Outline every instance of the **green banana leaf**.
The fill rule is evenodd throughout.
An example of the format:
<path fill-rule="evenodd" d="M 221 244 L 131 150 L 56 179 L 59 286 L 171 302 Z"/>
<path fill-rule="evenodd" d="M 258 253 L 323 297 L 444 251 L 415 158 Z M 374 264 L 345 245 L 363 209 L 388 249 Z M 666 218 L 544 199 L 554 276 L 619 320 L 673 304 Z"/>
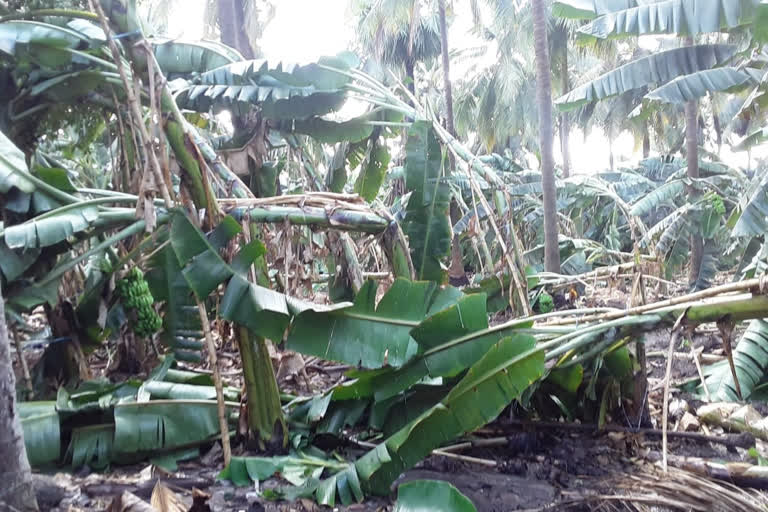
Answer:
<path fill-rule="evenodd" d="M 760 128 L 745 136 L 730 148 L 734 151 L 746 151 L 756 146 L 758 146 L 768 142 L 768 126 Z"/>
<path fill-rule="evenodd" d="M 436 285 L 430 282 L 412 282 L 398 278 L 376 306 L 376 293 L 378 285 L 370 280 L 361 288 L 352 305 L 327 312 L 306 311 L 296 316 L 286 341 L 286 348 L 330 360 L 339 361 L 368 368 L 379 368 L 386 365 L 399 367 L 416 353 L 417 346 L 410 333 L 425 317 L 435 295 Z"/>
<path fill-rule="evenodd" d="M 613 12 L 625 10 L 637 6 L 637 0 L 555 0 L 553 4 L 552 11 L 554 16 L 572 19 L 592 19 Z"/>
<path fill-rule="evenodd" d="M 0 272 L 9 283 L 14 281 L 22 275 L 37 260 L 40 255 L 40 250 L 33 250 L 18 252 L 10 249 L 6 244 L 4 237 L 0 239 Z"/>
<path fill-rule="evenodd" d="M 652 2 L 640 2 L 641 4 L 624 10 L 605 13 L 578 30 L 578 40 L 588 40 L 659 34 L 674 34 L 682 36 L 695 36 L 700 34 L 724 31 L 751 24 L 755 9 L 756 0 L 668 0 Z"/>
<path fill-rule="evenodd" d="M 683 194 L 685 190 L 685 183 L 681 180 L 675 180 L 663 184 L 659 186 L 654 190 L 638 200 L 631 206 L 630 213 L 636 216 L 644 215 L 666 204 L 673 202 Z"/>
<path fill-rule="evenodd" d="M 646 95 L 644 99 L 659 101 L 666 103 L 683 103 L 696 100 L 712 92 L 732 92 L 752 82 L 752 75 L 731 67 L 725 67 L 701 71 L 688 75 L 678 77 L 662 86 L 655 89 Z"/>
<path fill-rule="evenodd" d="M 177 360 L 188 361 L 199 361 L 201 357 L 200 352 L 203 347 L 203 334 L 198 309 L 192 292 L 183 274 L 177 258 L 172 247 L 167 246 L 155 254 L 150 260 L 150 267 L 145 274 L 145 278 L 156 301 L 165 302 L 163 318 L 163 329 L 160 335 L 161 340 L 170 348 L 174 349 L 174 355 Z"/>
<path fill-rule="evenodd" d="M 12 57 L 20 64 L 30 62 L 45 68 L 60 68 L 70 64 L 73 55 L 67 49 L 81 49 L 87 47 L 90 43 L 90 39 L 85 35 L 75 30 L 42 22 L 14 20 L 0 23 L 0 51 Z"/>
<path fill-rule="evenodd" d="M 432 450 L 466 432 L 470 432 L 491 421 L 514 399 L 518 397 L 534 382 L 544 374 L 544 351 L 535 349 L 535 339 L 531 336 L 518 334 L 501 340 L 489 350 L 483 358 L 470 368 L 469 372 L 449 393 L 441 402 L 407 425 L 354 463 L 364 489 L 377 494 L 385 495 L 389 493 L 389 486 L 399 475 L 429 454 Z"/>
<path fill-rule="evenodd" d="M 227 217 L 208 238 L 180 211 L 173 215 L 171 227 L 171 244 L 188 285 L 199 299 L 204 299 L 221 284 L 226 284 L 226 290 L 221 300 L 219 312 L 222 318 L 246 327 L 260 336 L 275 340 L 281 339 L 292 318 L 305 311 L 328 312 L 347 305 L 324 306 L 300 300 L 251 283 L 244 276 L 253 262 L 267 251 L 258 239 L 242 247 L 231 264 L 226 263 L 219 253 L 217 247 L 221 247 L 241 230 L 239 223 L 231 217 Z"/>
<path fill-rule="evenodd" d="M 398 488 L 398 497 L 393 512 L 420 512 L 429 510 L 437 512 L 476 512 L 476 508 L 471 501 L 449 482 L 432 480 L 416 480 L 401 484 Z"/>
<path fill-rule="evenodd" d="M 56 407 L 56 402 L 21 402 L 17 406 L 23 432 L 26 451 L 31 466 L 38 467 L 57 462 L 61 455 L 60 419 Z"/>
<path fill-rule="evenodd" d="M 346 99 L 342 88 L 350 81 L 346 75 L 324 68 L 329 67 L 346 71 L 357 65 L 357 58 L 350 54 L 342 54 L 336 57 L 323 57 L 317 63 L 304 66 L 280 65 L 271 69 L 266 61 L 246 61 L 236 62 L 204 73 L 179 91 L 176 99 L 180 107 L 206 112 L 214 108 L 235 108 L 238 112 L 246 110 L 254 105 L 260 107 L 265 118 L 277 120 L 284 119 L 296 119 L 303 120 L 337 110 Z"/>
<path fill-rule="evenodd" d="M 375 200 L 384 181 L 391 157 L 388 148 L 382 139 L 378 137 L 369 140 L 365 159 L 362 164 L 358 177 L 355 183 L 354 191 L 367 201 L 372 202 Z"/>
<path fill-rule="evenodd" d="M 194 73 L 203 73 L 244 59 L 234 49 L 213 41 L 194 41 L 164 40 L 152 39 L 150 43 L 159 66 L 165 75 L 170 78 L 180 75 L 188 75 Z"/>
<path fill-rule="evenodd" d="M 753 37 L 758 41 L 762 43 L 768 42 L 768 0 L 761 0 L 756 8 L 756 12 L 753 27 Z"/>
<path fill-rule="evenodd" d="M 721 65 L 729 60 L 738 51 L 735 45 L 714 44 L 683 47 L 665 51 L 635 60 L 575 88 L 555 101 L 561 111 L 571 110 L 586 104 L 621 94 L 632 90 L 651 85 L 662 85 L 680 76 L 691 74 Z"/>
<path fill-rule="evenodd" d="M 149 402 L 118 403 L 114 407 L 115 431 L 113 449 L 116 456 L 120 456 L 170 451 L 199 444 L 212 439 L 220 434 L 216 401 L 188 400 L 158 400 Z"/>
<path fill-rule="evenodd" d="M 733 351 L 733 359 L 740 388 L 744 399 L 748 400 L 752 391 L 765 376 L 768 371 L 768 322 L 762 319 L 752 320 Z M 725 360 L 702 368 L 705 379 L 704 385 L 706 385 L 714 401 L 739 401 L 729 363 Z"/>
<path fill-rule="evenodd" d="M 768 229 L 768 173 L 758 173 L 748 186 L 745 194 L 739 205 L 741 212 L 731 234 L 735 237 L 752 237 L 764 235 Z"/>
<path fill-rule="evenodd" d="M 415 121 L 409 130 L 406 148 L 406 188 L 411 194 L 407 206 L 403 229 L 408 238 L 417 279 L 434 281 L 441 284 L 445 277 L 445 271 L 442 263 L 450 251 L 452 231 L 448 212 L 451 195 L 450 187 L 443 173 L 442 151 L 431 122 L 423 121 Z"/>
<path fill-rule="evenodd" d="M 85 204 L 83 205 L 69 205 L 45 214 L 36 217 L 26 222 L 7 227 L 4 232 L 5 242 L 9 248 L 26 250 L 51 246 L 67 239 L 75 234 L 88 230 L 99 217 L 99 210 L 97 206 Z M 133 221 L 133 215 L 127 219 Z"/>
<path fill-rule="evenodd" d="M 31 194 L 36 190 L 36 186 L 33 180 L 30 176 L 24 155 L 20 149 L 11 142 L 1 130 L 0 132 L 0 194 L 8 194 L 14 189 L 22 193 Z"/>
<path fill-rule="evenodd" d="M 65 460 L 71 460 L 71 468 L 78 469 L 86 466 L 98 470 L 105 469 L 111 461 L 113 452 L 114 430 L 114 423 L 92 425 L 73 429 L 69 446 L 65 455 Z"/>

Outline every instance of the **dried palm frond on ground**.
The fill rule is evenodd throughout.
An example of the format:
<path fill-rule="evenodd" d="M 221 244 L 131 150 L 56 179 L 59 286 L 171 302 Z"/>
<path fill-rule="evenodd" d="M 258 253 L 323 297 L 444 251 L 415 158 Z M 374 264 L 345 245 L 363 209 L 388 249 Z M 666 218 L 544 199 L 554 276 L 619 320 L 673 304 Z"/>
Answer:
<path fill-rule="evenodd" d="M 740 511 L 768 511 L 768 496 L 764 493 L 754 490 L 741 488 L 727 482 L 702 477 L 688 471 L 672 468 L 666 473 L 656 466 L 646 466 L 643 470 L 633 474 L 624 474 L 605 483 L 616 490 L 612 493 L 581 497 L 559 505 L 561 510 L 566 510 L 570 506 L 575 507 L 587 505 L 594 511 L 620 510 L 649 511 L 735 512 Z"/>

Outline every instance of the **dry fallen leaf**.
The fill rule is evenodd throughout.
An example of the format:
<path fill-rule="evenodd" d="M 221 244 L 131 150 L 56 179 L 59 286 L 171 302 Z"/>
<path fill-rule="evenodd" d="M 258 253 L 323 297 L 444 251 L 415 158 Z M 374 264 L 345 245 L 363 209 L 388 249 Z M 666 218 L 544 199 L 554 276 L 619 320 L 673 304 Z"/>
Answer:
<path fill-rule="evenodd" d="M 153 490 L 151 498 L 151 505 L 159 512 L 186 512 L 187 508 L 178 496 L 160 481 L 158 481 Z"/>

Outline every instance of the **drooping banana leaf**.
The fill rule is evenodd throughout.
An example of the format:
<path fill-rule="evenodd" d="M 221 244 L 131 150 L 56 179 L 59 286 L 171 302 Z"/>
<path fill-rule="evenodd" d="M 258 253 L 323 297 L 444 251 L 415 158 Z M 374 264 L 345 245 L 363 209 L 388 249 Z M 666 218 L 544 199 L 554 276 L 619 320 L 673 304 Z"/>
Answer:
<path fill-rule="evenodd" d="M 81 49 L 87 47 L 90 41 L 87 36 L 75 30 L 43 22 L 14 20 L 0 23 L 0 51 L 12 57 L 19 63 L 30 62 L 48 68 L 60 68 L 70 63 L 72 56 L 66 49 Z"/>
<path fill-rule="evenodd" d="M 744 399 L 748 399 L 752 391 L 765 376 L 768 371 L 768 322 L 762 319 L 752 320 L 733 351 L 733 359 L 740 388 Z M 713 400 L 718 401 L 739 401 L 729 363 L 725 360 L 703 368 L 705 383 Z"/>
<path fill-rule="evenodd" d="M 200 352 L 203 347 L 203 334 L 198 311 L 192 291 L 182 273 L 182 269 L 172 247 L 168 246 L 154 254 L 150 262 L 151 266 L 145 274 L 145 278 L 156 301 L 165 303 L 163 318 L 163 328 L 160 337 L 167 346 L 173 349 L 176 359 L 184 361 L 199 361 L 201 357 Z"/>
<path fill-rule="evenodd" d="M 666 103 L 683 103 L 701 98 L 712 92 L 732 92 L 751 83 L 753 79 L 750 74 L 732 67 L 726 67 L 706 70 L 676 78 L 662 86 L 655 89 L 646 95 L 645 99 L 660 101 Z"/>
<path fill-rule="evenodd" d="M 364 489 L 377 494 L 388 495 L 390 484 L 402 473 L 443 443 L 492 421 L 512 400 L 520 396 L 530 385 L 544 374 L 544 351 L 535 349 L 534 337 L 523 335 L 515 335 L 501 340 L 488 351 L 486 355 L 471 368 L 467 374 L 449 393 L 441 402 L 407 425 L 354 463 Z"/>
<path fill-rule="evenodd" d="M 768 231 L 768 173 L 758 173 L 749 185 L 739 205 L 741 213 L 732 231 L 732 236 L 739 237 L 751 237 L 763 235 Z"/>
<path fill-rule="evenodd" d="M 37 467 L 56 462 L 61 458 L 60 420 L 59 415 L 56 409 L 56 402 L 20 402 L 17 407 L 24 435 L 25 446 L 30 465 Z"/>
<path fill-rule="evenodd" d="M 35 191 L 36 186 L 32 178 L 30 177 L 24 155 L 20 149 L 11 142 L 1 130 L 0 133 L 0 194 L 8 194 L 14 191 L 29 194 Z"/>
<path fill-rule="evenodd" d="M 283 119 L 307 119 L 337 110 L 346 99 L 342 89 L 350 79 L 344 75 L 322 67 L 326 66 L 345 71 L 357 65 L 357 59 L 351 54 L 342 54 L 337 57 L 321 58 L 318 63 L 304 66 L 282 65 L 270 69 L 266 61 L 243 61 L 230 64 L 205 73 L 178 92 L 177 101 L 180 107 L 206 112 L 213 108 L 234 108 L 239 112 L 252 106 L 260 107 L 265 118 L 278 120 Z"/>
<path fill-rule="evenodd" d="M 400 366 L 416 353 L 417 346 L 410 333 L 425 317 L 434 297 L 436 286 L 430 282 L 412 282 L 398 278 L 376 306 L 377 284 L 369 280 L 359 291 L 352 306 L 328 312 L 305 311 L 295 318 L 285 344 L 288 349 L 354 365 L 361 365 L 366 368 L 378 368 L 385 365 Z"/>
<path fill-rule="evenodd" d="M 360 172 L 356 181 L 354 190 L 368 202 L 372 202 L 377 196 L 385 177 L 390 160 L 390 156 L 388 148 L 382 139 L 378 137 L 369 139 L 368 143 L 368 147 L 365 158 L 361 165 Z"/>
<path fill-rule="evenodd" d="M 111 461 L 114 436 L 114 423 L 85 426 L 73 429 L 69 446 L 65 455 L 65 459 L 71 460 L 71 467 L 76 470 L 86 466 L 98 470 L 106 468 Z"/>
<path fill-rule="evenodd" d="M 553 15 L 555 16 L 573 19 L 593 19 L 609 13 L 628 9 L 637 6 L 638 0 L 555 0 L 552 9 Z"/>
<path fill-rule="evenodd" d="M 410 127 L 406 147 L 406 189 L 411 192 L 407 207 L 403 230 L 408 235 L 411 252 L 417 279 L 423 279 L 442 283 L 445 275 L 443 261 L 449 253 L 452 233 L 448 210 L 451 196 L 450 186 L 443 173 L 441 146 L 435 134 L 431 122 L 417 121 Z"/>
<path fill-rule="evenodd" d="M 668 182 L 663 184 L 634 203 L 629 211 L 633 215 L 640 216 L 646 214 L 663 205 L 679 197 L 685 190 L 685 185 L 682 180 Z"/>
<path fill-rule="evenodd" d="M 732 150 L 737 151 L 746 151 L 752 148 L 763 144 L 768 141 L 768 126 L 758 129 L 743 137 L 739 142 L 732 146 Z"/>
<path fill-rule="evenodd" d="M 630 7 L 624 10 L 605 13 L 579 29 L 578 34 L 579 39 L 584 40 L 602 39 L 657 34 L 674 34 L 684 36 L 695 36 L 699 34 L 724 31 L 751 24 L 755 9 L 756 0 L 668 0 L 651 2 L 638 2 L 640 5 Z"/>
<path fill-rule="evenodd" d="M 148 402 L 121 403 L 114 406 L 115 432 L 113 449 L 116 455 L 129 455 L 167 451 L 198 444 L 213 438 L 219 434 L 219 427 L 216 401 L 186 400 L 159 400 Z"/>
<path fill-rule="evenodd" d="M 618 95 L 632 90 L 651 85 L 662 85 L 682 75 L 688 75 L 721 65 L 726 62 L 737 52 L 736 45 L 714 44 L 683 47 L 654 54 L 633 61 L 575 88 L 570 92 L 556 100 L 557 107 L 563 111 L 577 108 L 588 103 Z"/>
<path fill-rule="evenodd" d="M 293 316 L 308 310 L 319 311 L 331 311 L 346 304 L 330 307 L 299 300 L 249 282 L 244 276 L 251 264 L 265 253 L 266 249 L 258 239 L 242 247 L 230 266 L 220 255 L 217 248 L 223 245 L 240 231 L 240 224 L 231 217 L 227 217 L 208 238 L 182 213 L 178 212 L 173 215 L 171 230 L 171 244 L 188 285 L 198 298 L 204 299 L 221 284 L 226 284 L 226 290 L 220 304 L 220 315 L 225 319 L 247 327 L 260 336 L 275 340 L 281 339 Z"/>
<path fill-rule="evenodd" d="M 193 73 L 205 73 L 214 69 L 239 61 L 243 60 L 242 56 L 235 50 L 225 45 L 211 41 L 185 41 L 152 39 L 150 43 L 159 66 L 165 75 L 171 79 L 180 75 L 189 75 Z"/>
<path fill-rule="evenodd" d="M 67 239 L 75 234 L 85 231 L 93 226 L 95 221 L 99 218 L 99 211 L 97 206 L 86 204 L 81 205 L 69 205 L 45 214 L 36 217 L 26 222 L 8 227 L 4 231 L 5 242 L 10 249 L 22 249 L 26 250 L 47 247 Z M 133 221 L 133 215 L 125 219 Z"/>

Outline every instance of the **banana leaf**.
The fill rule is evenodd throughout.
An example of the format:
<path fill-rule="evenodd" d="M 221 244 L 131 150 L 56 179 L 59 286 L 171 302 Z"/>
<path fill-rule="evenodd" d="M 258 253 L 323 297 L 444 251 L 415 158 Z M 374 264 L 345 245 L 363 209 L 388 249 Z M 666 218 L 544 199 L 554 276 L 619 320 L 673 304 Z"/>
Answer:
<path fill-rule="evenodd" d="M 445 276 L 443 262 L 449 253 L 452 233 L 448 211 L 451 197 L 450 187 L 443 173 L 442 151 L 431 122 L 416 121 L 409 130 L 406 148 L 406 188 L 411 194 L 408 202 L 403 229 L 408 238 L 417 279 L 429 280 L 441 283 Z"/>
<path fill-rule="evenodd" d="M 751 237 L 763 235 L 768 229 L 768 173 L 758 173 L 749 185 L 739 205 L 741 213 L 731 233 L 735 237 Z"/>
<path fill-rule="evenodd" d="M 768 0 L 761 0 L 756 8 L 756 13 L 753 28 L 753 37 L 758 41 L 764 43 L 768 42 Z"/>
<path fill-rule="evenodd" d="M 365 159 L 362 164 L 359 174 L 354 187 L 355 192 L 369 202 L 373 202 L 376 198 L 383 182 L 387 171 L 390 160 L 390 154 L 386 144 L 378 137 L 369 140 Z"/>
<path fill-rule="evenodd" d="M 578 30 L 578 40 L 588 40 L 659 34 L 673 34 L 683 36 L 694 36 L 705 33 L 726 31 L 752 23 L 756 0 L 665 0 L 667 1 L 644 2 L 621 11 L 607 12 Z"/>
<path fill-rule="evenodd" d="M 683 47 L 665 51 L 635 60 L 609 72 L 585 84 L 580 85 L 555 101 L 561 111 L 571 110 L 586 104 L 621 94 L 632 90 L 651 85 L 662 85 L 680 76 L 691 74 L 721 65 L 726 62 L 737 52 L 736 45 L 715 44 Z"/>
<path fill-rule="evenodd" d="M 638 0 L 555 0 L 553 4 L 552 11 L 554 16 L 572 19 L 592 19 L 613 12 L 625 10 L 637 6 Z"/>
<path fill-rule="evenodd" d="M 762 319 L 752 320 L 733 351 L 733 359 L 740 388 L 744 399 L 749 399 L 751 392 L 766 375 L 768 371 L 768 322 Z M 706 385 L 713 400 L 718 401 L 739 401 L 729 363 L 725 360 L 703 368 Z"/>
<path fill-rule="evenodd" d="M 760 128 L 745 136 L 734 145 L 732 147 L 732 151 L 746 151 L 752 148 L 763 144 L 768 141 L 768 126 Z"/>
<path fill-rule="evenodd" d="M 523 335 L 516 335 L 503 339 L 493 346 L 482 359 L 472 366 L 467 374 L 440 403 L 406 426 L 355 462 L 355 467 L 365 490 L 378 494 L 385 495 L 389 493 L 389 486 L 401 474 L 443 443 L 490 422 L 514 399 L 520 396 L 530 385 L 544 374 L 544 352 L 535 348 L 534 337 Z"/>
<path fill-rule="evenodd" d="M 143 384 L 141 390 L 147 393 L 154 399 L 189 400 L 216 400 L 216 390 L 214 386 L 207 386 L 159 381 L 148 381 Z M 227 386 L 223 387 L 223 395 L 226 401 L 237 402 L 240 400 L 240 393 L 238 389 Z"/>
<path fill-rule="evenodd" d="M 72 469 L 79 469 L 85 466 L 98 470 L 105 469 L 111 461 L 114 436 L 114 423 L 92 425 L 73 429 L 69 446 L 65 455 L 65 459 L 70 460 Z"/>
<path fill-rule="evenodd" d="M 652 91 L 644 97 L 648 100 L 655 100 L 667 103 L 683 103 L 701 98 L 712 92 L 733 92 L 749 83 L 753 80 L 750 74 L 731 67 L 726 67 L 701 71 L 693 74 L 679 77 Z"/>
<path fill-rule="evenodd" d="M 23 223 L 6 227 L 4 234 L 5 242 L 9 248 L 26 250 L 47 247 L 63 241 L 76 234 L 87 230 L 93 226 L 95 221 L 99 218 L 99 210 L 97 206 L 86 204 L 81 205 L 69 205 L 45 214 L 41 215 Z M 128 220 L 134 220 L 131 215 Z"/>
<path fill-rule="evenodd" d="M 417 346 L 409 332 L 424 319 L 435 294 L 436 284 L 429 282 L 412 282 L 398 278 L 376 306 L 377 284 L 369 280 L 359 291 L 352 306 L 326 312 L 306 311 L 296 316 L 286 341 L 286 348 L 330 360 L 339 361 L 368 368 L 379 368 L 385 365 L 400 366 L 416 353 Z"/>
<path fill-rule="evenodd" d="M 160 335 L 161 340 L 169 347 L 173 349 L 176 359 L 186 361 L 199 361 L 201 357 L 200 352 L 203 347 L 203 334 L 198 310 L 192 291 L 182 273 L 182 269 L 172 247 L 167 246 L 155 254 L 150 261 L 150 267 L 145 274 L 145 278 L 156 301 L 165 302 L 163 318 L 163 329 Z"/>
<path fill-rule="evenodd" d="M 18 192 L 29 194 L 33 193 L 36 189 L 36 185 L 28 173 L 28 169 L 24 155 L 20 149 L 11 142 L 1 130 L 0 133 L 0 194 L 10 194 L 14 189 Z"/>
<path fill-rule="evenodd" d="M 206 112 L 214 108 L 234 108 L 239 114 L 254 105 L 261 108 L 263 116 L 268 119 L 297 119 L 302 120 L 336 111 L 345 100 L 345 94 L 341 89 L 349 82 L 349 78 L 342 74 L 323 68 L 326 66 L 345 71 L 357 65 L 357 59 L 351 54 L 342 54 L 336 57 L 323 57 L 315 64 L 300 66 L 278 64 L 277 68 L 269 68 L 267 61 L 242 61 L 223 66 L 205 73 L 180 90 L 176 99 L 180 107 Z"/>
<path fill-rule="evenodd" d="M 668 182 L 663 184 L 634 203 L 630 210 L 631 214 L 637 216 L 644 215 L 663 205 L 668 204 L 678 198 L 685 192 L 685 184 L 680 180 Z"/>
<path fill-rule="evenodd" d="M 244 59 L 234 49 L 213 41 L 188 41 L 151 39 L 150 43 L 159 66 L 165 75 L 171 79 L 179 75 L 188 75 L 194 73 L 203 73 Z"/>
<path fill-rule="evenodd" d="M 72 55 L 67 49 L 82 49 L 90 45 L 90 39 L 85 35 L 75 30 L 43 22 L 14 20 L 0 23 L 0 51 L 12 57 L 18 64 L 25 64 L 32 63 L 45 68 L 61 68 L 70 64 L 72 60 Z"/>
<path fill-rule="evenodd" d="M 158 400 L 149 402 L 118 403 L 114 407 L 115 432 L 113 449 L 117 457 L 168 451 L 199 444 L 215 438 L 219 433 L 219 427 L 216 401 L 186 400 Z"/>
<path fill-rule="evenodd" d="M 449 482 L 432 480 L 416 480 L 401 484 L 398 488 L 398 497 L 393 512 L 417 512 L 432 510 L 443 512 L 476 512 L 476 508 L 472 502 Z"/>
<path fill-rule="evenodd" d="M 20 402 L 18 406 L 18 411 L 24 436 L 24 441 L 28 459 L 31 466 L 38 467 L 57 462 L 61 456 L 60 419 L 57 411 L 55 402 Z"/>

